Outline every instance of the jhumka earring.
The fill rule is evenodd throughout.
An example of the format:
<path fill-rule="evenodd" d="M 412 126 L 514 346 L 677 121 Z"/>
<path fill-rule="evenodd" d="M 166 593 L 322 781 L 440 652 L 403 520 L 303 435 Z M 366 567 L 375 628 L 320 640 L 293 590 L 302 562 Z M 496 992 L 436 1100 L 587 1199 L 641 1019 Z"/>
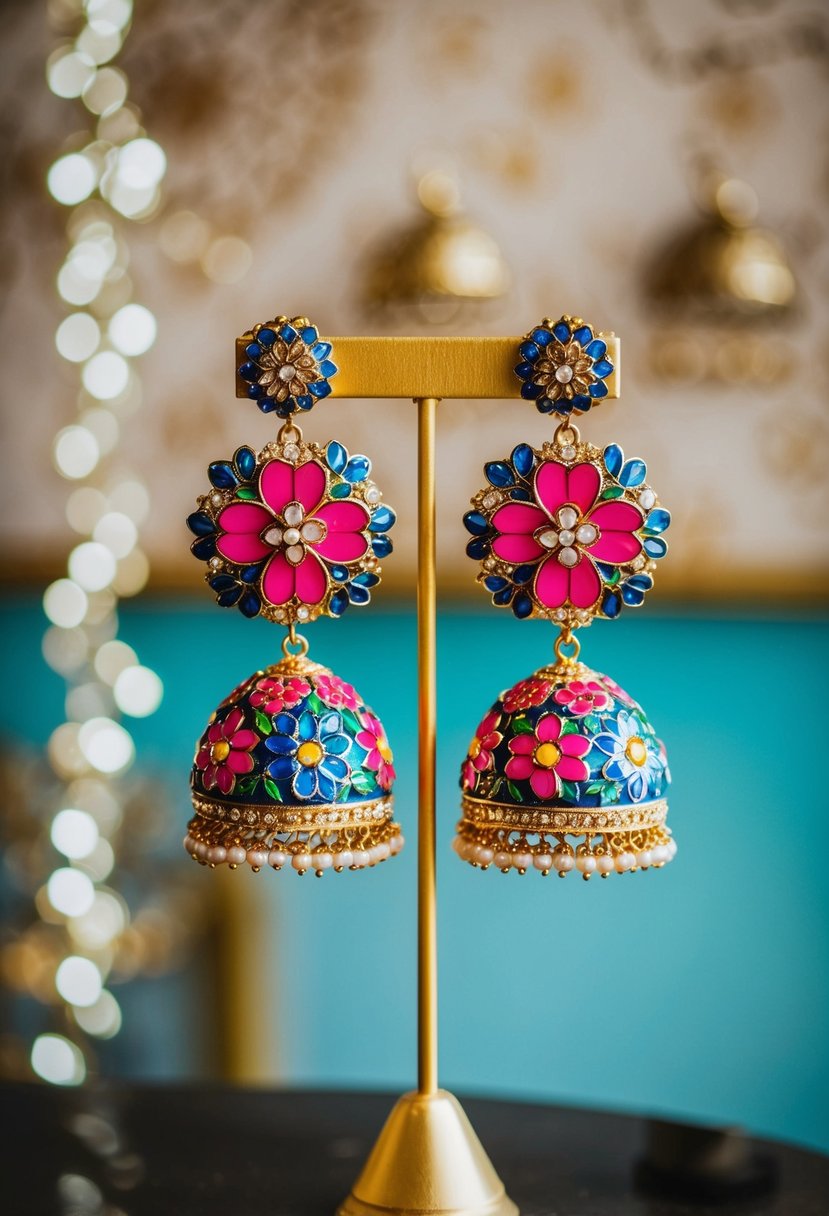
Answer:
<path fill-rule="evenodd" d="M 517 619 L 544 618 L 559 626 L 554 661 L 502 693 L 481 720 L 461 769 L 462 816 L 453 846 L 463 860 L 483 868 L 565 874 L 576 868 L 586 877 L 663 866 L 677 851 L 666 821 L 669 774 L 665 750 L 642 708 L 610 678 L 580 664 L 576 630 L 597 618 L 616 619 L 625 608 L 641 605 L 667 547 L 663 535 L 671 520 L 647 482 L 645 462 L 626 458 L 617 443 L 600 449 L 582 441 L 572 419 L 602 401 L 615 370 L 607 350 L 613 334 L 598 334 L 580 319 L 564 316 L 555 324 L 547 317 L 522 340 L 517 368 L 522 396 L 561 420 L 552 440 L 538 450 L 523 442 L 506 458 L 484 466 L 488 485 L 475 495 L 463 522 L 472 536 L 466 552 L 482 565 L 478 578 L 497 607 L 510 607 Z"/>
<path fill-rule="evenodd" d="M 245 360 L 236 372 L 262 411 L 286 419 L 276 438 L 258 453 L 244 445 L 230 459 L 211 463 L 208 472 L 211 487 L 186 522 L 196 537 L 190 550 L 207 565 L 206 580 L 221 607 L 236 607 L 247 617 L 259 616 L 286 627 L 282 660 L 249 676 L 215 709 L 197 746 L 191 777 L 193 814 L 184 847 L 201 864 L 281 868 L 289 862 L 297 872 L 354 869 L 374 865 L 400 850 L 404 840 L 392 818 L 394 770 L 391 751 L 379 718 L 366 706 L 353 686 L 307 656 L 308 642 L 295 629 L 323 614 L 339 618 L 350 604 L 367 605 L 381 575 L 380 560 L 393 551 L 388 532 L 396 518 L 370 477 L 371 463 L 334 440 L 323 447 L 305 440 L 294 417 L 331 393 L 330 378 L 337 373 L 330 347 L 305 317 L 279 317 L 244 334 Z"/>

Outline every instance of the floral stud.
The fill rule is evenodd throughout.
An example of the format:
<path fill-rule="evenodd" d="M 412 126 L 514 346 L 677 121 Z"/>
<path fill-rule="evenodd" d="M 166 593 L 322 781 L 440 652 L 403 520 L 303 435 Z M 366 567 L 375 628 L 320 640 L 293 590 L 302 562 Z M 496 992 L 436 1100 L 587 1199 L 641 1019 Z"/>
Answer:
<path fill-rule="evenodd" d="M 539 412 L 569 416 L 573 411 L 584 413 L 608 394 L 607 378 L 614 372 L 614 365 L 607 356 L 607 342 L 579 318 L 564 316 L 556 323 L 547 318 L 525 336 L 518 348 L 520 360 L 514 370 L 521 381 L 521 396 L 535 402 Z"/>
<path fill-rule="evenodd" d="M 246 361 L 238 367 L 238 375 L 247 385 L 247 396 L 256 401 L 263 413 L 274 412 L 285 419 L 297 411 L 309 411 L 316 401 L 331 394 L 330 378 L 339 370 L 330 358 L 332 347 L 330 343 L 320 340 L 318 332 L 306 317 L 289 318 L 281 316 L 273 321 L 256 325 L 246 337 L 250 339 L 245 347 Z"/>

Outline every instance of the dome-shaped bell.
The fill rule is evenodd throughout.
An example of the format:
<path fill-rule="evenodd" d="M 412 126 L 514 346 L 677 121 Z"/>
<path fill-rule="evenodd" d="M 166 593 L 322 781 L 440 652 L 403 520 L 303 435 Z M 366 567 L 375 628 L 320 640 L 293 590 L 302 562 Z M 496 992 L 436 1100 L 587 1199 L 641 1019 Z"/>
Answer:
<path fill-rule="evenodd" d="M 268 864 L 277 870 L 289 863 L 299 872 L 364 868 L 398 853 L 404 842 L 398 825 L 392 821 L 394 766 L 382 723 L 364 703 L 352 685 L 303 656 L 289 656 L 272 666 L 249 676 L 214 711 L 197 746 L 191 777 L 194 812 L 184 844 L 187 851 L 204 865 L 248 863 L 255 871 Z"/>
<path fill-rule="evenodd" d="M 461 858 L 482 868 L 555 871 L 561 876 L 576 868 L 586 877 L 661 866 L 672 859 L 677 848 L 665 823 L 667 811 L 666 793 L 670 780 L 665 749 L 641 707 L 609 678 L 572 661 L 539 670 L 502 694 L 481 720 L 461 769 L 463 816 L 453 845 Z"/>

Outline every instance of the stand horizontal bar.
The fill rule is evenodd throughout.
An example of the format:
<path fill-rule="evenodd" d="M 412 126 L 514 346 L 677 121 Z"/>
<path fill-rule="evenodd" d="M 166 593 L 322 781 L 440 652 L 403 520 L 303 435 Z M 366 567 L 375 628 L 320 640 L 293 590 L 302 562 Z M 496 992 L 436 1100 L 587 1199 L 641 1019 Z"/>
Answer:
<path fill-rule="evenodd" d="M 471 398 L 520 399 L 520 383 L 513 370 L 519 359 L 517 349 L 523 338 L 517 337 L 340 337 L 326 338 L 333 343 L 333 357 L 340 371 L 331 380 L 332 396 L 343 398 L 413 398 L 466 399 Z M 620 396 L 620 340 L 613 335 L 602 333 L 615 369 L 606 381 L 609 399 Z M 245 361 L 244 347 L 250 340 L 250 334 L 237 339 L 237 367 Z M 236 397 L 246 397 L 248 384 L 237 376 Z"/>

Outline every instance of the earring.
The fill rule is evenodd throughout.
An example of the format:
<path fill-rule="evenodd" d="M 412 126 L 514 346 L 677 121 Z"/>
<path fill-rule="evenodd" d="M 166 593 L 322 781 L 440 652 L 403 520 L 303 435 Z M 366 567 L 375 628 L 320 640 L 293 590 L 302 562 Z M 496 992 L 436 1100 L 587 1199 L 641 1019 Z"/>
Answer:
<path fill-rule="evenodd" d="M 396 517 L 370 476 L 372 464 L 365 455 L 352 455 L 336 440 L 322 446 L 305 440 L 294 417 L 328 395 L 337 367 L 331 360 L 331 346 L 304 317 L 279 317 L 243 336 L 246 360 L 236 371 L 261 410 L 286 419 L 277 436 L 258 453 L 243 445 L 230 460 L 215 461 L 207 469 L 211 487 L 186 521 L 195 538 L 190 551 L 207 565 L 206 580 L 221 607 L 237 607 L 245 617 L 260 616 L 286 627 L 282 660 L 249 676 L 215 709 L 197 746 L 191 776 L 193 815 L 184 845 L 201 864 L 281 868 L 289 862 L 297 872 L 354 869 L 373 865 L 400 851 L 404 840 L 392 818 L 393 758 L 382 724 L 352 685 L 308 657 L 308 642 L 295 629 L 323 614 L 339 618 L 351 604 L 366 605 L 381 578 L 380 560 L 393 551 L 388 533 Z"/>
<path fill-rule="evenodd" d="M 463 521 L 471 536 L 466 553 L 481 564 L 478 579 L 497 607 L 510 607 L 518 619 L 540 618 L 558 625 L 555 659 L 501 694 L 481 720 L 461 769 L 462 813 L 454 846 L 461 858 L 484 869 L 555 871 L 561 876 L 576 868 L 585 877 L 663 866 L 677 849 L 666 823 L 669 776 L 665 750 L 641 706 L 608 677 L 581 664 L 575 631 L 598 618 L 616 619 L 626 607 L 639 607 L 653 584 L 657 564 L 668 550 L 663 535 L 671 521 L 648 482 L 645 461 L 625 458 L 617 443 L 601 449 L 582 441 L 571 415 L 586 412 L 606 395 L 616 369 L 607 354 L 613 335 L 598 334 L 580 319 L 563 316 L 556 324 L 546 317 L 519 345 L 521 395 L 561 420 L 552 440 L 538 449 L 522 442 L 509 457 L 484 466 L 488 485 L 476 494 Z"/>

